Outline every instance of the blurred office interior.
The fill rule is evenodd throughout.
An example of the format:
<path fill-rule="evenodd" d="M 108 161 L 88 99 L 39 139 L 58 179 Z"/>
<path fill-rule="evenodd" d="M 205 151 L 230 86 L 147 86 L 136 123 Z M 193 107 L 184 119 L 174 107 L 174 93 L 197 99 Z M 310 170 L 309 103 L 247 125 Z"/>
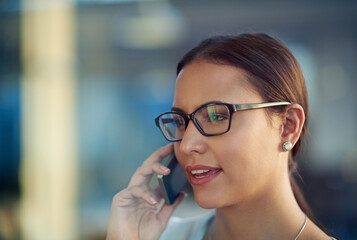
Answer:
<path fill-rule="evenodd" d="M 219 34 L 234 34 L 246 32 L 266 32 L 281 39 L 293 52 L 302 66 L 308 87 L 311 117 L 307 142 L 299 158 L 299 169 L 303 179 L 300 183 L 307 199 L 318 219 L 339 239 L 357 239 L 357 23 L 357 2 L 351 0 L 277 1 L 149 0 L 0 0 L 0 239 L 104 239 L 112 197 L 126 186 L 135 169 L 155 150 L 166 143 L 154 122 L 154 117 L 171 108 L 175 79 L 176 63 L 185 52 L 206 37 Z M 192 204 L 190 197 L 185 206 Z"/>

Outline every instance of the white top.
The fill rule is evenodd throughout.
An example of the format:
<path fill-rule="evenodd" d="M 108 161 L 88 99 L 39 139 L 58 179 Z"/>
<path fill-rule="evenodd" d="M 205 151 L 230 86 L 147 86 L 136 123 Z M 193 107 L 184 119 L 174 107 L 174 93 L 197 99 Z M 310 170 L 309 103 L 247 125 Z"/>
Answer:
<path fill-rule="evenodd" d="M 203 238 L 209 223 L 210 219 L 215 216 L 215 211 L 211 212 L 211 213 L 201 216 L 187 218 L 183 218 L 175 216 L 172 216 L 169 221 L 167 227 L 161 236 L 159 240 L 199 240 Z"/>
<path fill-rule="evenodd" d="M 202 216 L 193 217 L 189 218 L 183 218 L 175 216 L 172 216 L 169 221 L 167 227 L 161 236 L 159 240 L 198 240 L 203 239 L 204 236 L 211 219 L 215 216 L 215 211 L 210 213 Z M 337 240 L 336 238 L 330 237 L 333 240 Z"/>

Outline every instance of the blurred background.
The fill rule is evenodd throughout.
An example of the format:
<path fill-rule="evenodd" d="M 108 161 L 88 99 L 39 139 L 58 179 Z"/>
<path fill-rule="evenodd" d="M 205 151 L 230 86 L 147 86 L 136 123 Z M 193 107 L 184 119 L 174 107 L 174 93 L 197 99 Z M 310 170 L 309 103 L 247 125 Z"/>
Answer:
<path fill-rule="evenodd" d="M 146 0 L 0 0 L 0 239 L 104 239 L 112 197 L 127 185 L 135 169 L 155 150 L 166 143 L 154 123 L 154 118 L 159 114 L 170 109 L 172 103 L 176 63 L 185 52 L 204 38 L 219 34 L 234 34 L 246 32 L 266 32 L 279 38 L 292 50 L 303 68 L 308 88 L 311 111 L 310 132 L 304 149 L 300 157 L 300 172 L 304 180 L 301 185 L 314 212 L 323 225 L 339 239 L 357 239 L 357 23 L 357 1 L 344 1 L 323 0 L 280 1 Z M 192 198 L 188 198 L 186 206 L 192 204 Z"/>

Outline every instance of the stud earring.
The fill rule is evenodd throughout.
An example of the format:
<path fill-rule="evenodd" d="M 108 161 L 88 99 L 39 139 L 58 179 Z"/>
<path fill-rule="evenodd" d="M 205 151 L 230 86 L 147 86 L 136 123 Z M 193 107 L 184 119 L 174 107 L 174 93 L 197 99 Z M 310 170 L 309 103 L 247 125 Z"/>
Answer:
<path fill-rule="evenodd" d="M 283 143 L 283 150 L 286 151 L 290 151 L 291 150 L 293 146 L 291 142 L 289 141 L 287 141 Z"/>

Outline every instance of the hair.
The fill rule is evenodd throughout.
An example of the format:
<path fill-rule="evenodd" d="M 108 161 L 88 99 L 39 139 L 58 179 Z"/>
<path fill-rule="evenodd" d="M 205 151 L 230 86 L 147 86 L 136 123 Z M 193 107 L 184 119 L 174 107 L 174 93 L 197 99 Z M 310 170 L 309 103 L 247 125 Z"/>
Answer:
<path fill-rule="evenodd" d="M 285 101 L 298 104 L 302 106 L 304 110 L 306 119 L 299 139 L 296 143 L 289 156 L 288 164 L 289 168 L 290 183 L 295 197 L 300 207 L 308 217 L 316 223 L 316 220 L 301 191 L 294 177 L 294 173 L 297 173 L 297 165 L 295 157 L 301 148 L 307 131 L 307 124 L 309 117 L 309 112 L 307 94 L 304 77 L 301 69 L 297 61 L 289 49 L 280 41 L 266 34 L 256 33 L 258 34 L 243 34 L 235 36 L 215 36 L 202 41 L 199 45 L 187 52 L 179 62 L 177 66 L 177 75 L 187 65 L 193 62 L 202 60 L 211 62 L 216 64 L 229 65 L 236 67 L 243 70 L 247 73 L 248 81 L 254 86 L 256 90 L 263 98 L 266 102 Z M 270 113 L 284 112 L 285 107 L 267 108 Z"/>

